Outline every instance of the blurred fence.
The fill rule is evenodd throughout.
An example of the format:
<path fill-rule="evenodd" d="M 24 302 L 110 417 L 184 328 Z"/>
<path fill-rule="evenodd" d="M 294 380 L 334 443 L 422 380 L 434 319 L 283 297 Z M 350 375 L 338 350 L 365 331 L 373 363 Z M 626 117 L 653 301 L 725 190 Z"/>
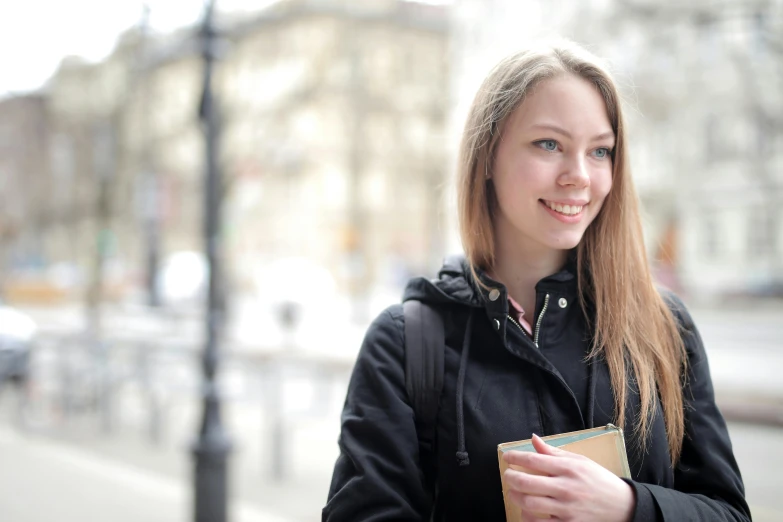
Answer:
<path fill-rule="evenodd" d="M 110 314 L 104 328 L 107 334 L 97 341 L 75 326 L 47 328 L 39 335 L 32 356 L 33 380 L 25 408 L 33 424 L 54 428 L 87 419 L 101 432 L 107 434 L 130 427 L 153 444 L 161 444 L 171 433 L 172 424 L 180 424 L 176 411 L 184 404 L 200 412 L 202 325 L 200 313 L 182 314 L 141 309 Z M 356 325 L 354 330 L 340 328 L 304 342 L 325 344 L 316 352 L 289 331 L 267 336 L 277 340 L 265 346 L 234 341 L 223 344 L 219 380 L 226 407 L 241 406 L 261 418 L 265 424 L 257 438 L 267 441 L 261 453 L 274 477 L 285 476 L 285 431 L 299 419 L 331 415 L 335 425 L 363 329 Z M 776 368 L 783 354 L 777 341 L 779 330 L 775 309 L 762 313 L 749 311 L 740 317 L 747 328 L 730 328 L 725 321 L 727 313 L 696 312 L 710 359 L 719 404 L 728 420 L 783 427 L 783 391 Z M 347 345 L 354 350 L 332 349 Z"/>
<path fill-rule="evenodd" d="M 38 338 L 32 354 L 32 379 L 26 394 L 20 396 L 20 420 L 27 429 L 55 432 L 78 424 L 108 437 L 121 432 L 126 436 L 130 433 L 154 446 L 178 444 L 195 435 L 201 406 L 201 343 L 198 336 L 182 333 L 191 330 L 178 319 L 173 329 L 171 321 L 148 319 L 147 324 L 154 323 L 158 331 L 115 332 L 97 340 L 79 331 L 43 332 Z M 244 412 L 240 417 L 253 416 L 250 426 L 228 426 L 230 434 L 241 447 L 253 447 L 262 474 L 279 481 L 287 477 L 291 442 L 298 424 L 315 419 L 330 420 L 338 427 L 335 416 L 344 398 L 353 358 L 311 352 L 290 343 L 272 349 L 235 344 L 223 346 L 219 377 L 225 409 L 239 408 Z M 184 321 L 198 322 L 195 317 Z"/>

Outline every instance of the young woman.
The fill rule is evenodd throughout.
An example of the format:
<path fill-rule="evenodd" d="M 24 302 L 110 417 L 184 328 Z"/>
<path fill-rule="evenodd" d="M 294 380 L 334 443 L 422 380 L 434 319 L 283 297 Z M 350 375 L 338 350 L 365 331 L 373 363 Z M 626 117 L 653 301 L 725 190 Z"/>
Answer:
<path fill-rule="evenodd" d="M 616 84 L 596 58 L 572 44 L 518 53 L 502 61 L 483 82 L 470 111 L 460 150 L 459 213 L 465 258 L 447 261 L 436 280 L 414 279 L 403 297 L 421 301 L 438 310 L 445 323 L 445 380 L 438 414 L 435 451 L 420 455 L 413 413 L 405 388 L 403 315 L 401 306 L 392 306 L 377 318 L 368 331 L 356 363 L 342 417 L 341 448 L 323 516 L 325 521 L 438 520 L 502 521 L 506 518 L 497 458 L 497 444 L 613 423 L 624 428 L 632 480 L 620 479 L 594 462 L 536 440 L 537 453 L 510 453 L 507 459 L 538 474 L 509 470 L 510 500 L 520 507 L 527 521 L 542 515 L 569 521 L 750 521 L 744 489 L 723 418 L 716 406 L 704 348 L 691 318 L 678 298 L 655 290 L 646 259 L 637 200 L 626 158 L 626 136 Z"/>

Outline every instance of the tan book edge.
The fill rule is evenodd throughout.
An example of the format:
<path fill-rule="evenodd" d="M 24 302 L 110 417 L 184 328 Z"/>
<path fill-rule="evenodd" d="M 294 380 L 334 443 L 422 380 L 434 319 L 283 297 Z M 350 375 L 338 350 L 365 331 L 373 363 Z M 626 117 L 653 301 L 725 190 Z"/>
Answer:
<path fill-rule="evenodd" d="M 630 473 L 622 430 L 610 424 L 605 426 L 584 430 L 542 437 L 542 439 L 562 449 L 586 456 L 620 477 L 630 478 Z M 504 478 L 504 472 L 509 466 L 502 458 L 504 452 L 514 447 L 532 444 L 532 439 L 510 442 L 498 445 L 498 454 L 499 464 L 507 522 L 529 522 L 522 518 L 520 510 L 508 499 L 508 488 Z M 512 464 L 510 468 L 535 473 Z M 550 518 L 545 515 L 541 515 L 536 518 Z"/>

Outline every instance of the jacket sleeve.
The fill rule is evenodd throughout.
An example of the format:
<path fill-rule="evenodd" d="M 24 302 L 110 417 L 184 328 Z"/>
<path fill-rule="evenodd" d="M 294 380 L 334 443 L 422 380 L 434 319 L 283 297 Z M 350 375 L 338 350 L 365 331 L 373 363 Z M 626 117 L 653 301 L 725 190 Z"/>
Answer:
<path fill-rule="evenodd" d="M 751 517 L 749 508 L 745 499 L 743 482 L 733 452 L 725 421 L 717 407 L 706 354 L 700 335 L 683 303 L 674 294 L 664 294 L 680 324 L 689 360 L 688 377 L 684 391 L 685 409 L 685 433 L 680 461 L 674 471 L 674 489 L 656 485 L 631 482 L 636 494 L 637 504 L 633 522 L 750 521 Z"/>
<path fill-rule="evenodd" d="M 413 411 L 408 402 L 405 386 L 403 320 L 402 307 L 398 305 L 385 310 L 368 329 L 353 370 L 341 419 L 341 431 L 339 440 L 340 454 L 335 465 L 327 503 L 322 512 L 322 521 L 409 521 L 426 519 L 431 508 L 432 500 L 424 485 L 423 474 L 419 465 L 419 451 Z"/>

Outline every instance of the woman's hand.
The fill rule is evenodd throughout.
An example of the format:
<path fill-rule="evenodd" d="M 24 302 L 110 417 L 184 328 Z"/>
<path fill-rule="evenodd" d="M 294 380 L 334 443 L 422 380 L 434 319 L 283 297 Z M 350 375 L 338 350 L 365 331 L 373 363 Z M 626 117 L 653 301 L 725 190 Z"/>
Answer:
<path fill-rule="evenodd" d="M 509 451 L 502 456 L 508 464 L 519 465 L 531 473 L 509 469 L 504 473 L 509 489 L 508 498 L 521 508 L 524 520 L 534 520 L 546 514 L 557 520 L 586 522 L 630 522 L 635 506 L 633 487 L 589 458 L 548 445 L 540 437 L 533 435 L 533 445 L 537 453 L 529 452 Z"/>

